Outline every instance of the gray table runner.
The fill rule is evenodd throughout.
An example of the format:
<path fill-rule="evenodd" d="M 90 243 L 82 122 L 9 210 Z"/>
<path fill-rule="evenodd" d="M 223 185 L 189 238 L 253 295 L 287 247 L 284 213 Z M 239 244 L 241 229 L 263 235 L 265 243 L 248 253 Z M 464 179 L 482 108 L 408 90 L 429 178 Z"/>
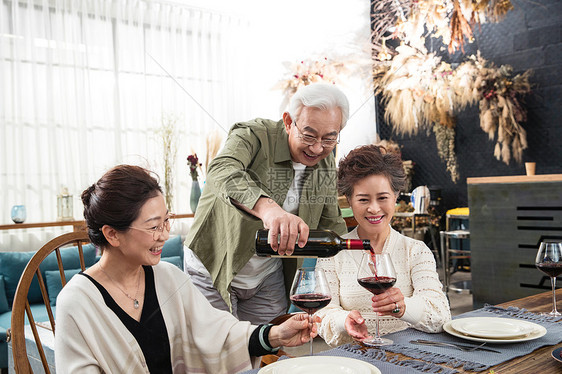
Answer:
<path fill-rule="evenodd" d="M 445 368 L 435 364 L 423 362 L 415 360 L 405 360 L 399 361 L 392 357 L 388 357 L 384 351 L 377 349 L 368 350 L 367 352 L 360 352 L 360 345 L 351 344 L 347 344 L 339 347 L 335 348 L 315 354 L 315 356 L 332 356 L 352 358 L 367 362 L 375 366 L 384 374 L 424 374 L 428 373 L 453 374 L 457 372 L 456 370 Z M 255 369 L 241 373 L 244 374 L 257 374 L 260 369 Z M 286 356 L 282 356 L 279 360 L 291 359 Z"/>
<path fill-rule="evenodd" d="M 412 328 L 384 336 L 394 341 L 393 345 L 384 347 L 385 350 L 396 353 L 401 353 L 408 356 L 437 364 L 444 364 L 454 367 L 462 366 L 464 370 L 477 371 L 483 371 L 493 366 L 530 353 L 541 347 L 562 343 L 562 323 L 555 323 L 562 319 L 558 317 L 547 317 L 514 307 L 504 308 L 487 305 L 483 308 L 460 315 L 454 318 L 481 317 L 507 317 L 528 320 L 543 326 L 547 329 L 547 333 L 543 337 L 533 340 L 524 342 L 504 344 L 488 344 L 486 345 L 502 353 L 497 353 L 478 350 L 473 352 L 465 352 L 451 348 L 415 345 L 408 342 L 411 340 L 422 339 L 444 342 L 479 344 L 479 343 L 466 340 L 445 333 L 435 334 L 425 333 Z"/>

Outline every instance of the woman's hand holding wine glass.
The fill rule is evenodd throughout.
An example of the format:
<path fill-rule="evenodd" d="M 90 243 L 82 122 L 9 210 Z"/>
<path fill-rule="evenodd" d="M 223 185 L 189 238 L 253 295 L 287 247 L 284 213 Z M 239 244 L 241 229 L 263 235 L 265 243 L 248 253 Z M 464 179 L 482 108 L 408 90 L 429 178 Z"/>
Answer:
<path fill-rule="evenodd" d="M 405 308 L 404 297 L 401 290 L 396 287 L 391 287 L 385 291 L 380 294 L 372 296 L 372 301 L 373 311 L 378 312 L 379 316 L 384 316 L 388 315 L 397 318 L 401 318 L 405 313 Z"/>
<path fill-rule="evenodd" d="M 555 291 L 556 285 L 556 277 L 562 274 L 562 242 L 542 241 L 540 245 L 535 262 L 537 268 L 544 273 L 550 276 L 553 295 L 553 310 L 549 313 L 544 313 L 545 315 L 554 316 L 561 316 L 562 314 L 557 311 L 556 302 L 556 295 Z"/>
<path fill-rule="evenodd" d="M 325 276 L 323 269 L 317 268 L 299 268 L 296 273 L 292 285 L 290 293 L 290 300 L 294 305 L 308 313 L 311 331 L 310 346 L 310 355 L 313 356 L 313 341 L 312 337 L 314 333 L 314 325 L 313 314 L 320 309 L 328 305 L 331 300 L 331 295 L 328 283 Z"/>
<path fill-rule="evenodd" d="M 358 283 L 376 296 L 384 293 L 394 285 L 396 281 L 396 273 L 389 255 L 387 254 L 373 254 L 364 252 L 362 258 L 357 275 Z M 392 344 L 392 340 L 380 337 L 379 324 L 379 314 L 377 311 L 376 316 L 376 335 L 374 338 L 363 340 L 363 344 L 370 346 L 380 346 Z M 400 309 L 395 301 L 391 300 L 395 305 L 391 313 L 396 314 L 400 313 Z M 384 297 L 392 297 L 389 294 Z"/>
<path fill-rule="evenodd" d="M 316 323 L 321 322 L 321 317 L 316 316 L 314 320 L 315 323 L 312 326 L 312 331 L 310 328 L 308 315 L 301 313 L 297 313 L 289 319 L 281 324 L 273 327 L 270 331 L 269 340 L 271 345 L 275 347 L 281 346 L 288 347 L 292 347 L 299 346 L 307 342 L 317 335 L 317 328 Z"/>

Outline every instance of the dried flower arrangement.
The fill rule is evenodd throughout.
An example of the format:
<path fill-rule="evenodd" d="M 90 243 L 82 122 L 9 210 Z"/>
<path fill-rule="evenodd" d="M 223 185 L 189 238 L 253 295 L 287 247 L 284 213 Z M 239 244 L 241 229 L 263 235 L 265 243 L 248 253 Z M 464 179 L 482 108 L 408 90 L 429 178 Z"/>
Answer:
<path fill-rule="evenodd" d="M 526 71 L 513 77 L 511 65 L 504 65 L 498 68 L 478 56 L 473 60 L 477 66 L 482 66 L 477 72 L 474 82 L 474 88 L 477 92 L 476 97 L 479 102 L 480 114 L 480 126 L 489 136 L 490 140 L 494 139 L 497 131 L 497 139 L 494 156 L 508 165 L 512 156 L 520 164 L 522 160 L 522 151 L 527 148 L 526 130 L 520 125 L 527 120 L 526 109 L 522 107 L 521 99 L 523 95 L 528 94 L 531 90 L 529 79 L 531 71 Z"/>
<path fill-rule="evenodd" d="M 222 137 L 217 130 L 212 130 L 206 137 L 206 153 L 204 169 L 206 174 L 208 171 L 208 166 L 210 163 L 216 156 L 220 148 L 222 141 Z"/>
<path fill-rule="evenodd" d="M 458 104 L 451 88 L 451 81 L 453 73 L 451 67 L 434 54 L 429 54 L 411 47 L 404 45 L 397 48 L 398 53 L 391 62 L 375 66 L 374 78 L 377 88 L 377 93 L 382 93 L 385 106 L 385 119 L 391 123 L 398 134 L 417 134 L 420 129 L 427 130 L 434 128 L 440 158 L 446 162 L 448 170 L 454 183 L 458 180 L 457 162 L 454 146 L 455 123 L 453 115 L 453 109 Z"/>
<path fill-rule="evenodd" d="M 460 48 L 464 52 L 465 38 L 472 42 L 473 36 L 472 28 L 476 25 L 487 21 L 498 22 L 514 7 L 510 0 L 445 0 L 441 1 L 429 0 L 377 0 L 371 9 L 373 19 L 371 27 L 372 31 L 372 46 L 377 53 L 386 48 L 383 42 L 385 38 L 396 37 L 408 44 L 417 48 L 423 47 L 425 33 L 433 33 L 435 37 L 441 37 L 451 54 Z M 389 53 L 394 54 L 394 50 Z"/>
<path fill-rule="evenodd" d="M 165 115 L 163 114 L 161 118 L 161 126 L 157 131 L 160 136 L 161 143 L 163 151 L 164 186 L 165 199 L 168 209 L 172 211 L 174 181 L 173 176 L 173 170 L 177 154 L 177 148 L 178 134 L 176 129 L 177 117 L 170 115 Z"/>
<path fill-rule="evenodd" d="M 494 156 L 508 165 L 512 155 L 517 162 L 521 162 L 522 151 L 527 147 L 526 133 L 520 123 L 526 121 L 526 112 L 521 103 L 521 97 L 530 92 L 529 76 L 530 71 L 512 77 L 512 67 L 505 65 L 498 68 L 478 55 L 472 56 L 453 70 L 449 64 L 443 62 L 434 54 L 404 45 L 397 48 L 398 53 L 391 61 L 377 65 L 373 74 L 378 92 L 382 94 L 386 107 L 385 118 L 392 123 L 396 132 L 400 134 L 416 134 L 419 130 L 432 128 L 436 137 L 440 158 L 446 162 L 453 181 L 458 179 L 457 163 L 454 147 L 455 126 L 454 113 L 464 109 L 467 105 L 479 102 L 480 110 L 480 126 L 493 140 L 497 131 L 497 142 Z"/>
<path fill-rule="evenodd" d="M 350 71 L 361 66 L 361 62 L 351 58 L 343 58 L 331 59 L 327 57 L 312 59 L 304 59 L 296 63 L 284 62 L 283 64 L 286 69 L 286 74 L 272 89 L 282 89 L 284 98 L 280 108 L 284 111 L 291 97 L 298 89 L 311 83 L 323 81 L 327 83 L 338 84 L 338 78 L 350 73 Z"/>

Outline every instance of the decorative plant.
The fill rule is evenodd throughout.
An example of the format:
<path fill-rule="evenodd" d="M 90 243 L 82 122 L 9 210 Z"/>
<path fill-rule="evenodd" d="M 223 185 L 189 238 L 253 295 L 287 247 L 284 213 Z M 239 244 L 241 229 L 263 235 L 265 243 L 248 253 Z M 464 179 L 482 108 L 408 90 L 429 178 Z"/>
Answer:
<path fill-rule="evenodd" d="M 435 135 L 439 158 L 446 162 L 446 169 L 450 173 L 452 181 L 456 183 L 459 179 L 457 159 L 455 151 L 455 128 L 443 126 L 437 124 L 433 126 L 433 131 Z"/>
<path fill-rule="evenodd" d="M 198 175 L 197 168 L 199 168 L 203 165 L 199 162 L 199 160 L 196 153 L 187 157 L 187 163 L 189 167 L 190 171 L 190 174 L 193 181 L 197 181 L 198 179 Z"/>
<path fill-rule="evenodd" d="M 165 199 L 168 209 L 172 210 L 173 196 L 173 188 L 174 184 L 173 171 L 177 154 L 177 148 L 178 134 L 175 126 L 178 120 L 174 115 L 162 115 L 161 122 L 161 126 L 158 131 L 160 138 L 163 151 L 164 186 L 165 194 Z"/>
<path fill-rule="evenodd" d="M 428 131 L 433 127 L 435 134 L 440 158 L 445 161 L 452 180 L 456 182 L 458 178 L 456 154 L 454 149 L 455 123 L 453 115 L 453 108 L 458 105 L 458 98 L 453 93 L 451 86 L 453 72 L 450 65 L 441 61 L 438 56 L 405 45 L 397 48 L 398 54 L 389 62 L 380 64 L 375 67 L 374 78 L 377 88 L 377 92 L 382 93 L 385 106 L 385 119 L 391 123 L 398 134 L 416 135 L 420 129 Z"/>
<path fill-rule="evenodd" d="M 384 41 L 389 38 L 398 38 L 407 44 L 416 48 L 423 48 L 425 40 L 423 36 L 430 33 L 437 38 L 442 38 L 442 42 L 447 45 L 450 54 L 460 49 L 464 52 L 465 39 L 473 40 L 473 27 L 487 21 L 498 22 L 514 7 L 510 0 L 444 0 L 440 1 L 430 0 L 377 0 L 372 6 L 372 46 L 376 53 L 386 49 Z"/>
<path fill-rule="evenodd" d="M 383 96 L 385 107 L 385 117 L 399 134 L 416 134 L 421 129 L 432 129 L 435 134 L 440 157 L 447 165 L 453 181 L 458 179 L 457 164 L 454 146 L 455 128 L 454 114 L 471 104 L 479 102 L 480 112 L 480 127 L 493 139 L 497 135 L 497 142 L 494 156 L 508 165 L 512 155 L 517 162 L 521 162 L 522 151 L 527 147 L 526 133 L 521 124 L 526 120 L 526 112 L 521 103 L 522 96 L 530 92 L 529 76 L 531 71 L 512 77 L 512 68 L 508 65 L 498 67 L 484 59 L 478 54 L 469 58 L 454 69 L 433 53 L 404 45 L 397 48 L 398 53 L 391 61 L 378 63 L 374 71 L 374 79 L 378 90 Z"/>
<path fill-rule="evenodd" d="M 359 67 L 367 63 L 359 61 L 354 58 L 343 58 L 331 59 L 327 57 L 323 57 L 318 59 L 305 59 L 295 63 L 287 62 L 283 63 L 287 70 L 285 77 L 278 82 L 274 89 L 280 89 L 283 91 L 284 99 L 281 105 L 281 109 L 284 110 L 291 97 L 298 89 L 311 83 L 323 81 L 324 82 L 336 84 L 343 75 L 349 74 L 350 71 Z"/>
<path fill-rule="evenodd" d="M 519 164 L 522 160 L 522 151 L 527 148 L 526 130 L 520 125 L 527 120 L 526 110 L 522 107 L 521 98 L 532 90 L 529 82 L 530 70 L 512 77 L 512 68 L 508 65 L 503 65 L 498 69 L 491 63 L 487 63 L 479 56 L 475 62 L 484 66 L 479 70 L 475 80 L 475 87 L 480 109 L 480 126 L 489 136 L 490 140 L 493 140 L 497 131 L 497 139 L 494 156 L 508 165 L 512 156 Z"/>
<path fill-rule="evenodd" d="M 210 163 L 215 157 L 219 151 L 222 140 L 222 137 L 218 131 L 214 130 L 207 135 L 206 140 L 206 153 L 204 169 L 206 174 L 208 171 L 208 167 Z"/>

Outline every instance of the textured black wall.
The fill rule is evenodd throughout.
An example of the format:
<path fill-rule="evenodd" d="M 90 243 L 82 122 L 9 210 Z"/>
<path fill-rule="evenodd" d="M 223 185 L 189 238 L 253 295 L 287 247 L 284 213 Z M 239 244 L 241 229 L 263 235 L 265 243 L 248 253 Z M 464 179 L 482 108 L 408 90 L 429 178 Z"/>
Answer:
<path fill-rule="evenodd" d="M 515 7 L 502 22 L 483 24 L 480 31 L 475 27 L 475 42 L 465 47 L 466 56 L 480 50 L 483 57 L 499 66 L 505 63 L 513 66 L 515 75 L 531 68 L 534 72 L 530 82 L 534 85 L 533 91 L 525 100 L 529 120 L 523 125 L 527 132 L 528 148 L 524 152 L 523 161 L 536 161 L 538 174 L 562 174 L 562 123 L 560 112 L 562 101 L 562 0 L 511 0 Z M 393 133 L 391 127 L 379 117 L 380 138 L 396 140 L 402 147 L 403 159 L 412 160 L 416 163 L 413 186 L 424 185 L 440 187 L 442 192 L 442 210 L 468 205 L 466 178 L 471 177 L 518 175 L 525 174 L 524 165 L 512 161 L 509 166 L 495 159 L 493 155 L 495 145 L 479 127 L 479 111 L 476 105 L 466 109 L 457 116 L 456 143 L 460 179 L 456 184 L 451 181 L 444 164 L 439 158 L 433 133 L 421 133 L 412 137 L 400 137 Z M 428 49 L 437 52 L 447 61 L 460 62 L 464 57 L 459 53 L 449 56 L 440 43 L 428 40 Z"/>

